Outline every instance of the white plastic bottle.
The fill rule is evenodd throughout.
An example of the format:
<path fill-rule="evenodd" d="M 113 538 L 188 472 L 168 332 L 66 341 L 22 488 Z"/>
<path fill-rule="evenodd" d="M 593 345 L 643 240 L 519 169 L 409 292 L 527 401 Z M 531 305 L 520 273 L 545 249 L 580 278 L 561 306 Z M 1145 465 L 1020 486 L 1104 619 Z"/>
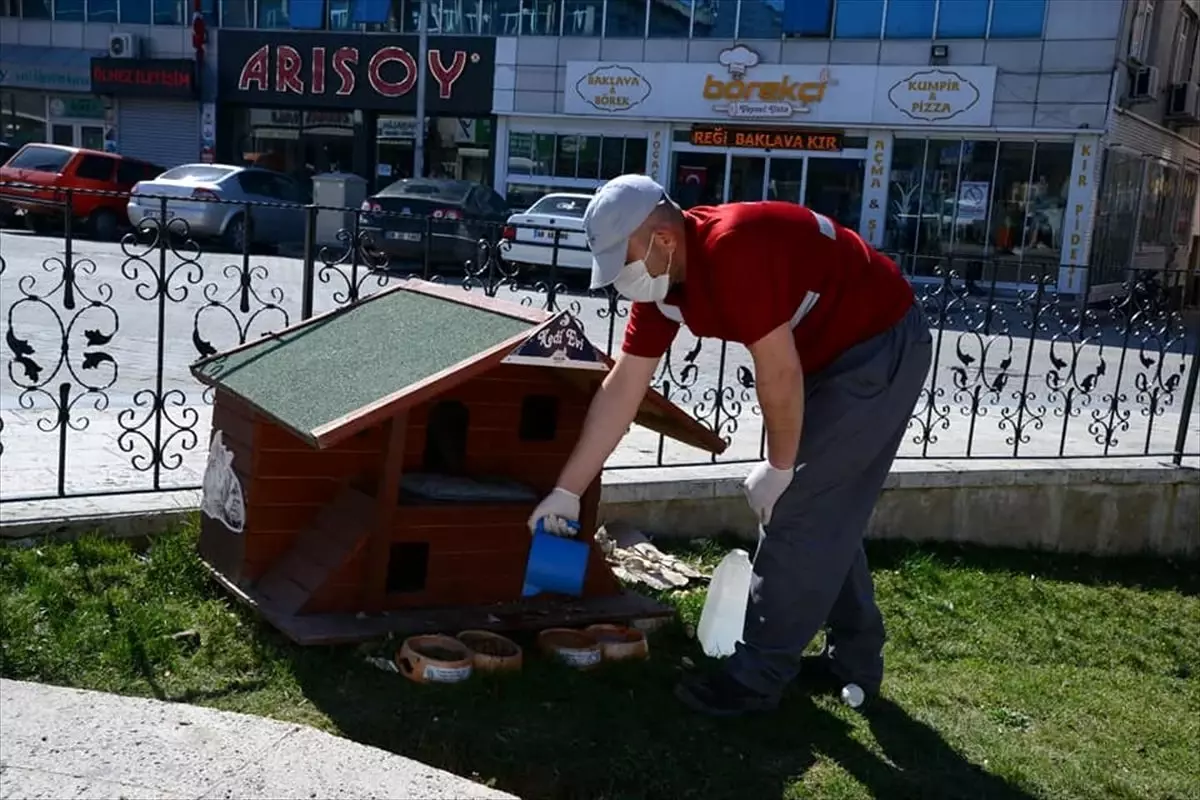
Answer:
<path fill-rule="evenodd" d="M 752 576 L 752 564 L 747 551 L 735 548 L 725 556 L 714 571 L 697 630 L 697 635 L 704 653 L 710 657 L 725 657 L 733 654 L 736 643 L 742 640 L 745 617 Z"/>

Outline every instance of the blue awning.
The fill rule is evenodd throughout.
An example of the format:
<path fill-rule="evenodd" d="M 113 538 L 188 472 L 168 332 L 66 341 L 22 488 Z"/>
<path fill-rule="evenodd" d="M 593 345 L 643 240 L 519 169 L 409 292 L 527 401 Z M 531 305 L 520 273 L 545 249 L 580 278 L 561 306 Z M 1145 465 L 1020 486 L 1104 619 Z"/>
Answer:
<path fill-rule="evenodd" d="M 92 57 L 107 55 L 104 51 L 93 51 L 78 49 L 9 44 L 0 48 L 0 87 L 65 92 L 91 92 L 90 66 Z"/>

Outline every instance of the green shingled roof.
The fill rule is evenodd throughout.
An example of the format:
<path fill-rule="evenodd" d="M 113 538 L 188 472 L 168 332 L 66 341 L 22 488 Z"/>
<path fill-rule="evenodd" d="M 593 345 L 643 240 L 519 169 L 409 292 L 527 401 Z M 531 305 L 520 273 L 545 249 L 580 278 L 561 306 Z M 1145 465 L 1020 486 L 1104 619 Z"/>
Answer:
<path fill-rule="evenodd" d="M 315 439 L 314 432 L 410 385 L 417 383 L 535 327 L 535 323 L 506 316 L 489 310 L 415 292 L 398 290 L 383 292 L 351 308 L 262 339 L 245 349 L 212 357 L 194 364 L 193 371 L 200 380 L 221 386 L 307 438 Z"/>

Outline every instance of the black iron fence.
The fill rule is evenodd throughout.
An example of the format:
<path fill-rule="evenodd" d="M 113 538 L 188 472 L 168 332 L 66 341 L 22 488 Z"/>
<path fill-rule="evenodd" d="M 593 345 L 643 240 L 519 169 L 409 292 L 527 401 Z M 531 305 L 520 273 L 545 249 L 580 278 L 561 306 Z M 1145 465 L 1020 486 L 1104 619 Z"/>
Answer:
<path fill-rule="evenodd" d="M 42 195 L 36 234 L 10 224 L 0 235 L 0 307 L 3 311 L 5 368 L 0 384 L 0 502 L 198 488 L 207 452 L 210 396 L 187 372 L 194 360 L 366 296 L 402 276 L 414 275 L 548 310 L 568 309 L 582 320 L 593 342 L 611 352 L 619 348 L 629 304 L 610 291 L 588 291 L 585 250 L 569 230 L 455 214 L 413 216 L 371 208 L 347 209 L 187 198 L 139 197 L 139 223 L 114 242 L 88 239 L 79 191 Z M 1173 272 L 1128 275 L 1121 291 L 1097 307 L 1060 292 L 1058 259 L 1019 258 L 921 259 L 897 254 L 929 316 L 937 346 L 927 385 L 915 409 L 900 457 L 938 459 L 1157 458 L 1177 463 L 1200 455 L 1200 407 L 1196 404 L 1200 328 L 1181 303 L 1187 276 Z M 763 457 L 765 440 L 750 358 L 742 346 L 692 337 L 684 330 L 660 366 L 656 387 L 731 444 L 719 461 L 751 461 Z M 708 457 L 635 426 L 608 465 L 612 469 L 710 464 Z M 228 237 L 228 224 L 241 218 L 245 236 Z M 0 185 L 0 202 L 16 193 Z M 126 196 L 102 195 L 123 205 Z"/>

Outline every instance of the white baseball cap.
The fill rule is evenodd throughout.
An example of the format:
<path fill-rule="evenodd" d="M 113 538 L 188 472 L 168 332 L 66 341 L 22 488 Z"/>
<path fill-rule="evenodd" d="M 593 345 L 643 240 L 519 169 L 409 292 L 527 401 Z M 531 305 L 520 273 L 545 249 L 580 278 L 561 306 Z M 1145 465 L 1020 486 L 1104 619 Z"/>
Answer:
<path fill-rule="evenodd" d="M 669 200 L 661 184 L 644 175 L 626 174 L 612 179 L 599 188 L 588 204 L 583 216 L 583 223 L 593 258 L 591 289 L 605 288 L 615 281 L 626 263 L 629 238 L 645 221 L 657 206 Z"/>

